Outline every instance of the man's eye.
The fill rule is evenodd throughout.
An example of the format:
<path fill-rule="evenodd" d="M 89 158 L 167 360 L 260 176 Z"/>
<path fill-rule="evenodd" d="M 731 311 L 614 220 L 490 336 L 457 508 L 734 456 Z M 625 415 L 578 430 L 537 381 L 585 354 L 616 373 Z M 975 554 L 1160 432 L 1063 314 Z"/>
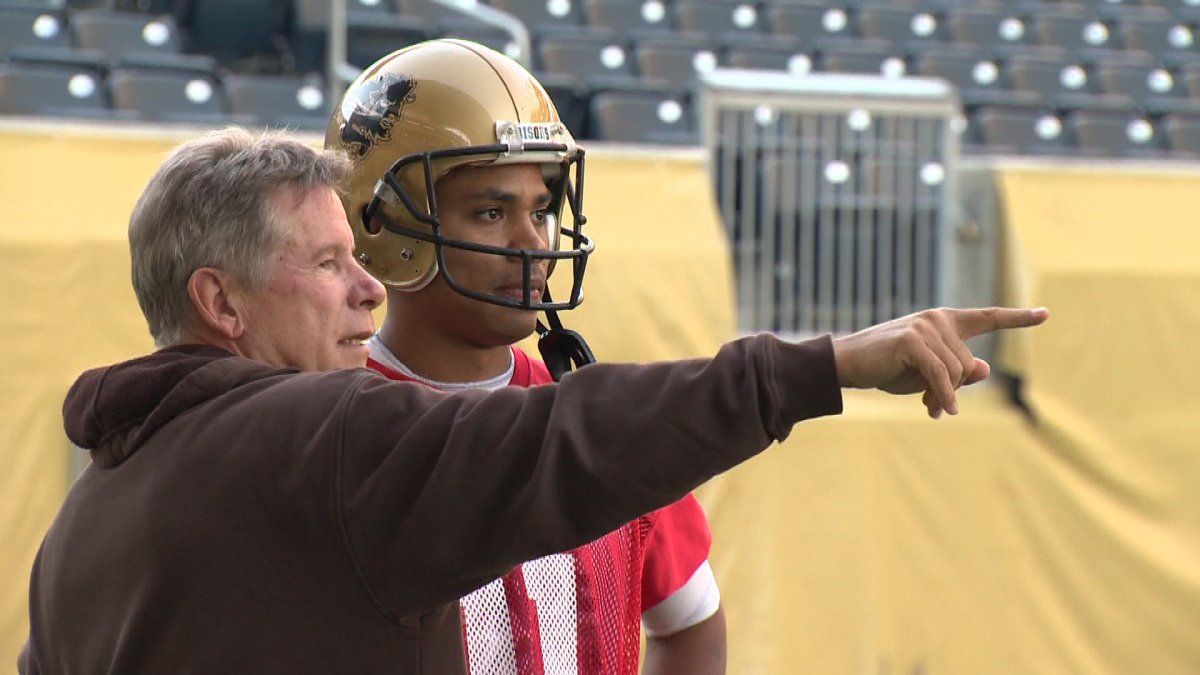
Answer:
<path fill-rule="evenodd" d="M 501 219 L 503 215 L 501 209 L 497 208 L 489 208 L 480 212 L 480 217 L 489 220 L 497 220 Z"/>
<path fill-rule="evenodd" d="M 327 259 L 321 262 L 319 266 L 325 269 L 337 269 L 338 263 L 336 259 Z"/>
<path fill-rule="evenodd" d="M 549 210 L 544 208 L 536 210 L 533 215 L 535 220 L 539 222 L 544 222 L 547 218 L 549 214 Z"/>

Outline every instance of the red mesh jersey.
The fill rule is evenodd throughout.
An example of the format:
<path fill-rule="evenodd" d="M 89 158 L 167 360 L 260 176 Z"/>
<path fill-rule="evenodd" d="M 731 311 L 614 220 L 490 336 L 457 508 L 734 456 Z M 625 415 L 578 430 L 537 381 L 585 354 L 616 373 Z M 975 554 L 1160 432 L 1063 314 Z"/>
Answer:
<path fill-rule="evenodd" d="M 642 606 L 651 607 L 681 588 L 706 559 L 711 539 L 703 513 L 695 499 L 690 495 L 675 504 L 639 518 L 582 547 L 524 563 L 506 575 L 461 599 L 468 668 L 473 675 L 637 675 Z M 514 373 L 509 386 L 531 386 L 553 382 L 545 366 L 514 347 Z M 405 375 L 371 358 L 367 365 L 394 380 L 411 380 Z"/>

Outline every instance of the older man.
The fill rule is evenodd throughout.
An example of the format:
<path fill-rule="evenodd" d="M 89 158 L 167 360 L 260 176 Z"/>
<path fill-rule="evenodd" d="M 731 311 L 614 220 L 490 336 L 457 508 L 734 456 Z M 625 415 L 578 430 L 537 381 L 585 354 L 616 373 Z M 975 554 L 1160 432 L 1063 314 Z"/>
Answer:
<path fill-rule="evenodd" d="M 348 160 L 281 137 L 228 130 L 185 144 L 172 153 L 148 184 L 130 220 L 134 288 L 159 348 L 152 354 L 82 374 L 63 404 L 67 434 L 94 459 L 72 487 L 35 560 L 30 589 L 31 635 L 18 663 L 21 673 L 382 673 L 465 673 L 458 598 L 533 558 L 579 546 L 642 514 L 675 501 L 704 480 L 758 453 L 805 418 L 840 412 L 840 385 L 925 393 L 931 406 L 954 413 L 954 388 L 987 377 L 987 365 L 971 356 L 961 339 L 987 330 L 1039 324 L 1047 313 L 1033 310 L 940 310 L 909 316 L 836 341 L 826 338 L 792 344 L 765 335 L 731 342 L 713 358 L 646 365 L 594 365 L 547 386 L 449 394 L 362 370 L 382 288 L 354 259 L 352 234 L 337 196 L 349 170 Z"/>

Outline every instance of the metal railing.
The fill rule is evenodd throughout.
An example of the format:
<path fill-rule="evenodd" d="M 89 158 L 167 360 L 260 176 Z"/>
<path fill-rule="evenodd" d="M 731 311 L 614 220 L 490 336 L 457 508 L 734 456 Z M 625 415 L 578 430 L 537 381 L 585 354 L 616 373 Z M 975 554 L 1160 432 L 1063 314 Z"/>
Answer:
<path fill-rule="evenodd" d="M 719 69 L 702 75 L 700 121 L 703 142 L 707 145 L 720 209 L 733 247 L 740 329 L 746 333 L 765 330 L 791 335 L 850 332 L 925 307 L 956 304 L 957 194 L 960 107 L 955 89 L 938 79 L 819 74 L 800 76 L 777 72 Z"/>

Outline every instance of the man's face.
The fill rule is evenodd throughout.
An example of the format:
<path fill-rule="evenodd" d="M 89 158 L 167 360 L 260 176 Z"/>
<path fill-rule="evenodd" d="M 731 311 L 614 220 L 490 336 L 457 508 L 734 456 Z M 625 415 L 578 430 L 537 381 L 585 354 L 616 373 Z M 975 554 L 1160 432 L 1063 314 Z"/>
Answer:
<path fill-rule="evenodd" d="M 332 189 L 321 187 L 303 193 L 293 190 L 282 190 L 271 196 L 272 203 L 289 226 L 291 236 L 273 258 L 270 280 L 263 290 L 242 296 L 246 330 L 238 341 L 243 355 L 280 366 L 291 366 L 310 371 L 364 366 L 369 351 L 362 343 L 374 333 L 373 309 L 384 299 L 384 288 L 353 259 L 353 239 L 342 205 Z"/>
<path fill-rule="evenodd" d="M 444 238 L 517 249 L 546 250 L 551 220 L 548 210 L 552 196 L 544 181 L 539 167 L 531 164 L 464 168 L 444 176 L 437 184 L 439 218 Z M 516 342 L 533 333 L 537 312 L 497 305 L 468 298 L 450 289 L 440 272 L 433 284 L 417 294 L 425 318 L 437 322 L 441 330 L 476 346 L 499 346 Z M 444 247 L 446 267 L 459 285 L 478 292 L 523 300 L 522 259 L 466 251 Z M 548 260 L 533 262 L 530 299 L 539 300 L 546 283 Z"/>

